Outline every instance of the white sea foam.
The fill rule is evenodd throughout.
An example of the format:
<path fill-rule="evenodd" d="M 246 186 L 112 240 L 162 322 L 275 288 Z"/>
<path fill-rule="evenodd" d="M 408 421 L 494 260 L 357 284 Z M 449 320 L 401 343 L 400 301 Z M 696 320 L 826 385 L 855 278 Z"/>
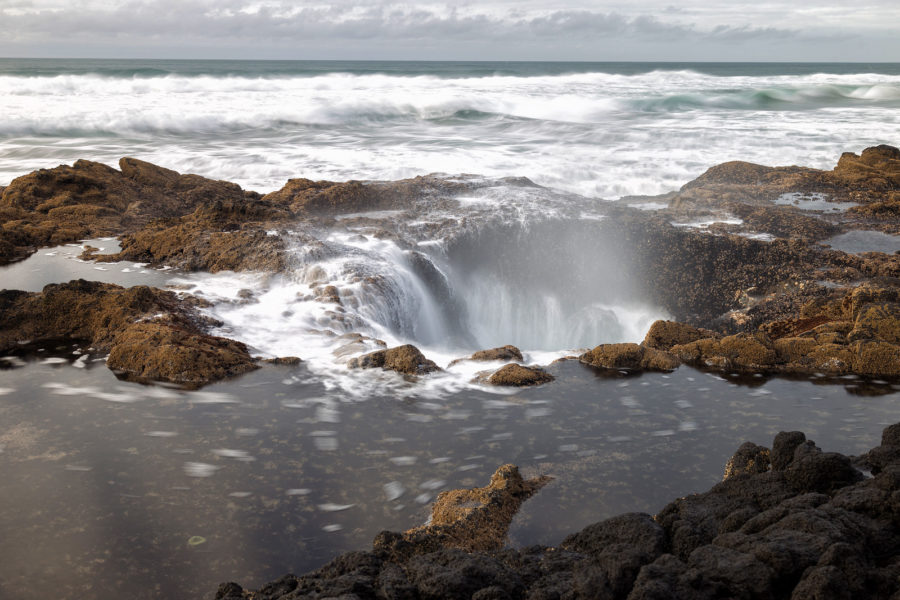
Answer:
<path fill-rule="evenodd" d="M 436 171 L 497 176 L 522 175 L 547 185 L 598 197 L 658 193 L 674 189 L 715 163 L 737 158 L 754 162 L 830 167 L 841 151 L 900 138 L 900 77 L 878 74 L 720 77 L 689 71 L 658 71 L 634 75 L 595 73 L 532 76 L 460 77 L 331 74 L 287 77 L 223 77 L 175 75 L 151 78 L 113 78 L 87 74 L 49 77 L 0 76 L 0 185 L 25 172 L 85 157 L 113 164 L 126 153 L 176 169 L 234 181 L 261 191 L 279 188 L 289 177 L 391 179 Z"/>

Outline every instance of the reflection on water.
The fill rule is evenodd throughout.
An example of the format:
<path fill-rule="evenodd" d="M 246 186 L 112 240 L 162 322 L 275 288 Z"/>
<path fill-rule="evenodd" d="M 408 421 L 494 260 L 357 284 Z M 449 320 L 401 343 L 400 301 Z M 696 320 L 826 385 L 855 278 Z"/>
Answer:
<path fill-rule="evenodd" d="M 159 269 L 149 268 L 145 264 L 126 261 L 113 263 L 99 263 L 79 258 L 87 246 L 99 249 L 99 254 L 113 254 L 120 250 L 119 242 L 114 238 L 98 238 L 54 247 L 38 249 L 35 253 L 24 259 L 10 265 L 0 266 L 0 278 L 3 282 L 2 287 L 32 292 L 40 292 L 46 284 L 67 282 L 74 279 L 82 279 L 112 283 L 126 287 L 141 285 L 164 287 L 175 272 L 168 267 Z"/>
<path fill-rule="evenodd" d="M 0 495 L 0 596 L 19 598 L 197 598 L 210 595 L 220 581 L 235 580 L 253 587 L 283 574 L 315 568 L 340 551 L 367 548 L 379 529 L 405 529 L 426 520 L 429 502 L 443 489 L 484 484 L 498 465 L 513 461 L 528 475 L 543 473 L 556 478 L 524 506 L 509 532 L 512 544 L 553 543 L 586 524 L 626 510 L 656 511 L 674 497 L 706 489 L 720 478 L 726 458 L 747 438 L 767 444 L 778 430 L 802 429 L 823 448 L 856 454 L 876 444 L 884 424 L 900 421 L 900 385 L 849 379 L 821 386 L 810 380 L 717 377 L 683 367 L 674 374 L 608 378 L 574 362 L 552 365 L 557 383 L 504 396 L 470 390 L 438 400 L 422 397 L 351 399 L 308 380 L 304 367 L 271 367 L 195 392 L 118 381 L 98 357 L 64 346 L 5 361 L 0 376 L 0 470 L 4 475 Z"/>

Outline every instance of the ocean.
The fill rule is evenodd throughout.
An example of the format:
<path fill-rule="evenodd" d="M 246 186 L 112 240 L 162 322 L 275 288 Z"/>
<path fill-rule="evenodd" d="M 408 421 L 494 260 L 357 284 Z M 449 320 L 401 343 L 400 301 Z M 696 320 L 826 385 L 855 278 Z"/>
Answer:
<path fill-rule="evenodd" d="M 318 179 L 395 179 L 430 173 L 528 177 L 538 184 L 594 198 L 611 199 L 627 195 L 657 194 L 676 189 L 714 164 L 737 159 L 772 165 L 798 164 L 829 169 L 841 152 L 900 140 L 900 64 L 392 62 L 0 59 L 0 186 L 29 171 L 85 158 L 113 164 L 127 154 L 180 171 L 229 180 L 262 193 L 280 188 L 291 176 Z"/>
<path fill-rule="evenodd" d="M 550 474 L 553 480 L 522 507 L 508 533 L 510 546 L 551 545 L 590 523 L 628 511 L 658 512 L 671 499 L 704 490 L 721 480 L 724 462 L 744 439 L 767 444 L 779 430 L 804 430 L 822 449 L 858 454 L 877 444 L 883 427 L 900 420 L 898 381 L 703 373 L 686 365 L 671 373 L 600 373 L 575 361 L 555 361 L 603 342 L 640 342 L 653 320 L 670 316 L 644 295 L 615 236 L 609 201 L 673 191 L 714 165 L 729 160 L 831 169 L 842 152 L 900 142 L 900 64 L 839 64 L 163 61 L 0 59 L 0 187 L 33 170 L 86 159 L 114 165 L 128 155 L 183 172 L 228 180 L 260 193 L 281 188 L 289 178 L 387 180 L 441 172 L 467 190 L 448 203 L 425 196 L 415 209 L 337 216 L 331 222 L 267 232 L 282 237 L 292 259 L 283 273 L 197 273 L 133 262 L 99 263 L 79 259 L 85 244 L 113 254 L 119 241 L 109 237 L 48 248 L 0 269 L 0 288 L 30 291 L 78 278 L 173 289 L 209 300 L 205 313 L 220 324 L 213 333 L 244 341 L 260 357 L 299 356 L 298 367 L 271 366 L 197 390 L 122 381 L 106 367 L 103 353 L 68 340 L 34 349 L 25 344 L 0 360 L 0 598 L 190 599 L 212 596 L 219 582 L 236 581 L 252 589 L 281 575 L 316 569 L 341 552 L 367 549 L 381 529 L 400 531 L 426 522 L 432 500 L 443 490 L 485 485 L 498 465 L 516 463 L 526 476 Z M 500 389 L 474 380 L 500 363 L 450 362 L 480 349 L 517 344 L 528 364 L 546 365 L 557 381 L 532 389 Z M 412 343 L 446 370 L 412 381 L 387 371 L 347 369 L 348 357 L 376 348 L 378 339 L 390 346 Z M 321 287 L 335 285 L 342 307 L 321 301 Z M 651 211 L 665 205 L 633 198 L 620 201 Z"/>

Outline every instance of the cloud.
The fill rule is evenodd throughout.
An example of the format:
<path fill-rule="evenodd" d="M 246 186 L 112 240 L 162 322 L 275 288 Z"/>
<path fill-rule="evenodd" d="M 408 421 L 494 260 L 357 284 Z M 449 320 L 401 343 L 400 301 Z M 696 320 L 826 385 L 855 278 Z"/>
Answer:
<path fill-rule="evenodd" d="M 97 56 L 198 56 L 196 51 L 178 53 L 184 49 L 200 49 L 203 56 L 354 58 L 460 58 L 519 60 L 567 59 L 642 60 L 765 60 L 825 60 L 844 59 L 866 47 L 870 60 L 900 59 L 900 36 L 895 35 L 900 11 L 894 0 L 870 0 L 866 6 L 853 7 L 828 1 L 794 0 L 790 5 L 781 2 L 712 4 L 699 0 L 683 0 L 676 9 L 669 0 L 607 3 L 588 0 L 569 0 L 550 9 L 541 0 L 499 0 L 452 4 L 430 0 L 400 4 L 387 0 L 321 0 L 317 3 L 273 0 L 0 0 L 0 52 L 16 55 Z M 865 39 L 866 44 L 851 44 L 849 39 Z"/>
<path fill-rule="evenodd" d="M 249 4 L 240 0 L 211 3 L 195 0 L 186 2 L 129 2 L 110 9 L 102 6 L 77 10 L 48 8 L 23 12 L 3 6 L 0 31 L 7 40 L 74 39 L 103 37 L 139 39 L 167 39 L 188 36 L 194 39 L 261 41 L 338 38 L 396 40 L 444 39 L 448 40 L 509 39 L 531 36 L 543 38 L 564 38 L 570 35 L 636 37 L 674 39 L 686 36 L 741 39 L 793 35 L 798 32 L 771 27 L 763 28 L 722 26 L 706 31 L 695 25 L 664 21 L 654 16 L 580 10 L 562 10 L 513 16 L 508 12 L 480 12 L 436 9 L 428 6 L 393 5 L 369 6 L 338 4 L 297 7 L 274 4 Z"/>

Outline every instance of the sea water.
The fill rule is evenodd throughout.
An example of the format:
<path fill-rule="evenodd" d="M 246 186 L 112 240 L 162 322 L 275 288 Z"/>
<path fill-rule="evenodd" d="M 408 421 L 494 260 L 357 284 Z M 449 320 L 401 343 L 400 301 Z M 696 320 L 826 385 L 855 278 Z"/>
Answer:
<path fill-rule="evenodd" d="M 359 219 L 343 218 L 330 231 L 276 231 L 289 248 L 290 266 L 284 273 L 196 274 L 132 263 L 91 263 L 78 258 L 84 244 L 115 252 L 115 239 L 42 249 L 26 260 L 0 269 L 2 288 L 29 290 L 79 277 L 129 285 L 147 284 L 196 294 L 213 302 L 207 312 L 223 324 L 215 332 L 245 341 L 258 356 L 298 355 L 305 362 L 295 367 L 270 367 L 196 391 L 121 381 L 104 366 L 104 354 L 72 342 L 22 347 L 0 359 L 0 597 L 195 598 L 210 594 L 220 581 L 235 580 L 253 588 L 286 572 L 306 572 L 343 551 L 367 548 L 379 529 L 406 529 L 426 521 L 429 503 L 441 490 L 485 484 L 499 464 L 517 463 L 526 475 L 550 474 L 554 481 L 523 506 L 510 531 L 511 545 L 553 544 L 588 523 L 629 510 L 654 512 L 676 497 L 706 489 L 721 478 L 724 462 L 744 439 L 767 445 L 779 430 L 804 430 L 824 449 L 857 454 L 878 443 L 881 428 L 900 419 L 897 382 L 812 377 L 793 379 L 703 373 L 683 366 L 672 374 L 602 374 L 575 361 L 552 362 L 603 342 L 640 341 L 651 322 L 667 313 L 643 299 L 601 204 L 623 196 L 669 192 L 725 159 L 831 168 L 841 152 L 900 140 L 900 65 L 285 62 L 21 60 L 0 60 L 0 186 L 27 172 L 83 158 L 113 164 L 124 155 L 266 191 L 280 188 L 288 178 L 392 179 L 436 172 L 478 184 L 470 194 L 419 212 L 368 215 L 404 242 L 373 235 Z M 558 381 L 535 389 L 499 390 L 472 380 L 503 363 L 449 363 L 478 349 L 509 343 L 519 344 L 527 362 L 545 364 Z M 349 371 L 345 360 L 377 345 L 414 342 L 447 371 L 412 382 L 392 373 Z M 336 285 L 345 311 L 340 315 L 314 297 L 316 286 Z"/>

